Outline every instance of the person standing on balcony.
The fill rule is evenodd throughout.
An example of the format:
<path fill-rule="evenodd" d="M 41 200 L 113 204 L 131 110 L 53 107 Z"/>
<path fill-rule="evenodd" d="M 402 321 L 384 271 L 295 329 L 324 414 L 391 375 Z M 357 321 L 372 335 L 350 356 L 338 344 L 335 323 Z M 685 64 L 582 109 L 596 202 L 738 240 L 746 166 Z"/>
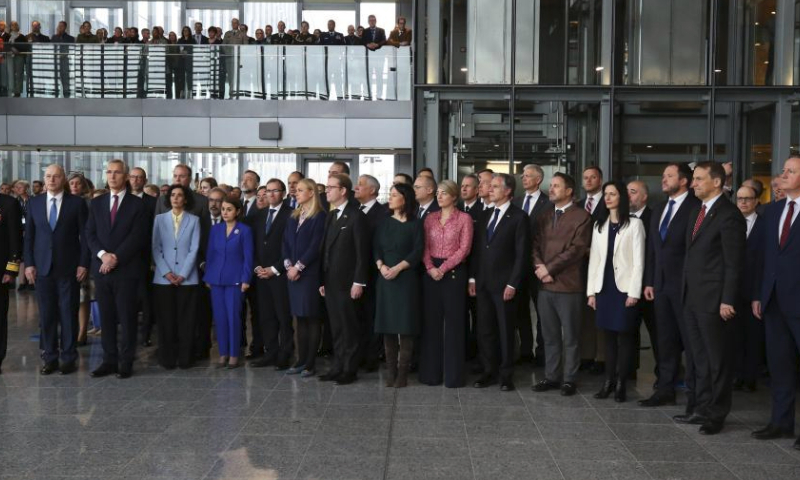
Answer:
<path fill-rule="evenodd" d="M 345 45 L 345 41 L 344 36 L 340 33 L 335 31 L 335 27 L 336 25 L 334 20 L 329 20 L 327 23 L 328 30 L 320 35 L 319 45 Z"/>
<path fill-rule="evenodd" d="M 224 84 L 224 79 L 227 80 L 230 98 L 234 98 L 238 89 L 238 72 L 239 68 L 238 55 L 239 55 L 238 46 L 248 44 L 248 38 L 244 32 L 240 30 L 240 21 L 235 17 L 231 22 L 231 30 L 225 33 L 223 39 L 223 44 L 227 46 L 223 50 L 223 60 L 224 70 L 221 74 L 220 86 L 222 91 Z M 225 92 L 221 92 L 223 99 Z"/>
<path fill-rule="evenodd" d="M 29 52 L 26 38 L 21 32 L 18 22 L 12 21 L 10 25 L 10 35 L 7 44 L 9 45 L 8 54 L 10 54 L 9 73 L 12 80 L 12 91 L 14 97 L 20 97 L 22 91 L 26 54 Z"/>
<path fill-rule="evenodd" d="M 370 50 L 377 50 L 387 43 L 387 40 L 385 30 L 376 26 L 376 19 L 375 15 L 370 15 L 368 18 L 369 28 L 365 29 L 363 35 L 362 34 L 363 44 Z"/>
<path fill-rule="evenodd" d="M 393 31 L 390 34 L 387 44 L 397 47 L 410 45 L 412 40 L 412 30 L 406 28 L 406 21 L 405 17 L 399 17 L 397 21 L 397 25 Z"/>
<path fill-rule="evenodd" d="M 75 43 L 75 38 L 67 33 L 67 22 L 61 21 L 57 24 L 56 32 L 51 39 L 52 43 L 63 44 L 58 47 L 57 53 L 58 57 L 59 78 L 61 86 L 63 98 L 70 98 L 69 73 L 69 47 L 65 45 Z"/>
<path fill-rule="evenodd" d="M 356 45 L 362 45 L 363 43 L 360 37 L 356 35 L 356 28 L 352 25 L 347 26 L 347 36 L 344 37 L 345 44 L 349 46 Z"/>
<path fill-rule="evenodd" d="M 315 40 L 313 35 L 309 31 L 309 24 L 305 21 L 301 21 L 301 31 L 294 38 L 293 44 L 298 45 L 308 45 L 313 44 Z"/>
<path fill-rule="evenodd" d="M 279 21 L 277 25 L 278 29 L 278 33 L 272 34 L 272 44 L 284 45 L 288 45 L 293 43 L 294 39 L 290 34 L 286 32 L 285 22 Z"/>

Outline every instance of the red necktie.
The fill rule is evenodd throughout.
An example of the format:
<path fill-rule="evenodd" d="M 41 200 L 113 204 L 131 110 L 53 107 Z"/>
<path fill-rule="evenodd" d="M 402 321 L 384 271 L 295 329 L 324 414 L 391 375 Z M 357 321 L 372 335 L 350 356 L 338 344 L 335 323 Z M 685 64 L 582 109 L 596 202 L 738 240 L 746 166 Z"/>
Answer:
<path fill-rule="evenodd" d="M 795 202 L 791 201 L 789 204 L 789 209 L 783 224 L 779 243 L 782 250 L 785 247 L 788 240 L 789 235 L 791 226 L 792 218 L 794 215 L 794 210 Z"/>
<path fill-rule="evenodd" d="M 692 235 L 692 239 L 694 240 L 701 226 L 706 215 L 706 206 L 707 205 L 703 204 L 696 221 L 693 230 Z"/>
<path fill-rule="evenodd" d="M 119 201 L 118 195 L 113 195 L 113 199 L 114 199 L 110 214 L 110 219 L 112 227 L 114 224 L 118 209 L 118 199 Z"/>
<path fill-rule="evenodd" d="M 585 206 L 586 211 L 590 214 L 592 213 L 593 199 L 593 197 L 589 196 L 588 195 Z"/>

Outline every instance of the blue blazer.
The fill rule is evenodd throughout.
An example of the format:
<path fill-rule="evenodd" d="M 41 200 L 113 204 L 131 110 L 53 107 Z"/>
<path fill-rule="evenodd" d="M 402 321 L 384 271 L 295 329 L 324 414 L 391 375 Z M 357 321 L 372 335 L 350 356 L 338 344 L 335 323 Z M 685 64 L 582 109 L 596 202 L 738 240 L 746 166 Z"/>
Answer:
<path fill-rule="evenodd" d="M 254 246 L 251 229 L 246 225 L 238 221 L 230 235 L 226 237 L 226 226 L 224 222 L 215 225 L 211 228 L 206 255 L 204 282 L 210 285 L 221 286 L 232 286 L 250 282 L 253 275 L 253 250 Z"/>
<path fill-rule="evenodd" d="M 773 298 L 778 302 L 778 306 L 783 315 L 793 318 L 800 318 L 800 304 L 797 300 L 797 295 L 800 290 L 800 240 L 800 216 L 792 224 L 786 246 L 782 250 L 779 244 L 780 218 L 786 205 L 786 199 L 767 205 L 763 216 L 764 220 L 763 245 L 757 250 L 761 252 L 760 260 L 759 277 L 755 284 L 756 293 L 753 298 L 761 301 L 762 311 L 766 309 L 768 304 Z"/>
<path fill-rule="evenodd" d="M 89 207 L 89 215 L 86 226 L 86 236 L 91 255 L 91 274 L 96 278 L 110 278 L 141 279 L 146 269 L 146 264 L 144 252 L 147 248 L 147 241 L 149 237 L 148 217 L 142 200 L 129 192 L 127 192 L 120 203 L 115 221 L 112 227 L 110 217 L 110 193 L 105 194 L 93 199 Z M 97 256 L 99 252 L 104 251 L 117 255 L 118 266 L 105 276 L 99 272 L 102 262 Z"/>
<path fill-rule="evenodd" d="M 47 193 L 32 198 L 29 202 L 26 216 L 24 244 L 24 265 L 37 267 L 37 276 L 58 278 L 65 277 L 74 277 L 78 266 L 89 268 L 89 253 L 84 232 L 88 214 L 88 208 L 85 200 L 64 192 L 55 230 L 52 230 L 47 219 L 47 210 L 51 207 L 47 203 Z"/>
<path fill-rule="evenodd" d="M 185 211 L 180 225 L 177 240 L 175 236 L 172 215 L 171 211 L 156 216 L 153 227 L 152 242 L 152 254 L 155 265 L 155 272 L 152 283 L 159 285 L 171 285 L 164 276 L 171 272 L 184 278 L 185 280 L 182 285 L 197 285 L 199 281 L 197 266 L 197 257 L 199 249 L 201 232 L 199 218 Z"/>
<path fill-rule="evenodd" d="M 319 261 L 321 256 L 321 245 L 324 237 L 327 215 L 323 212 L 305 220 L 298 231 L 298 218 L 290 216 L 287 220 L 283 238 L 282 257 L 293 265 L 300 261 L 305 267 L 303 274 L 307 276 L 312 274 L 319 275 L 321 270 Z"/>

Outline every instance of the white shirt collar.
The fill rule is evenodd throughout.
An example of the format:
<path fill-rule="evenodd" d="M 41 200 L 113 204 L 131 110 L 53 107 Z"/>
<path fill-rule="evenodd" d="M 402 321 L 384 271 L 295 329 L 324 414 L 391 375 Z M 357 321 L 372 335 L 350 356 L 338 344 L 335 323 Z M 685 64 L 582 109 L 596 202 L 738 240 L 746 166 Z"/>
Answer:
<path fill-rule="evenodd" d="M 426 204 L 424 205 L 420 205 L 420 208 L 424 210 L 422 211 L 427 211 L 428 208 L 432 205 L 433 201 L 433 199 Z"/>
<path fill-rule="evenodd" d="M 674 200 L 676 204 L 680 204 L 681 203 L 688 197 L 689 192 L 688 190 L 674 198 L 670 198 L 670 200 Z"/>
<path fill-rule="evenodd" d="M 508 201 L 503 204 L 504 205 L 492 207 L 496 210 L 500 209 L 500 213 L 498 215 L 498 219 L 504 216 L 511 204 L 511 202 Z"/>
<path fill-rule="evenodd" d="M 479 201 L 479 200 L 476 196 L 476 198 L 472 203 L 468 204 L 465 203 L 464 206 L 466 208 L 472 209 Z"/>
<path fill-rule="evenodd" d="M 133 195 L 139 197 L 139 198 L 143 198 L 144 194 L 144 191 L 142 191 L 138 193 L 132 192 Z"/>
<path fill-rule="evenodd" d="M 569 203 L 562 207 L 554 207 L 555 212 L 556 211 L 560 210 L 563 212 L 565 211 L 573 205 L 573 202 L 569 202 Z"/>
<path fill-rule="evenodd" d="M 362 210 L 365 214 L 368 213 L 371 208 L 377 203 L 377 199 L 373 199 L 362 205 L 360 206 L 364 207 Z"/>
<path fill-rule="evenodd" d="M 56 195 L 52 195 L 48 190 L 47 195 L 47 201 L 48 205 L 50 204 L 53 198 L 55 198 L 57 202 L 55 203 L 60 203 L 62 200 L 64 195 L 64 191 L 62 190 L 61 192 Z"/>
<path fill-rule="evenodd" d="M 708 213 L 711 209 L 715 203 L 722 195 L 722 193 L 720 193 L 720 194 L 711 199 L 706 202 L 702 204 L 706 206 L 706 213 Z"/>
<path fill-rule="evenodd" d="M 637 218 L 641 219 L 641 217 L 646 208 L 646 206 L 635 212 L 631 212 L 633 213 L 631 214 Z"/>
<path fill-rule="evenodd" d="M 603 194 L 602 196 L 602 191 L 603 190 L 599 191 L 595 194 L 587 194 L 587 199 L 591 197 L 593 199 L 592 202 L 592 212 L 590 213 L 594 213 L 599 204 L 602 200 Z"/>
<path fill-rule="evenodd" d="M 283 205 L 283 201 L 281 201 L 277 206 L 273 206 L 269 205 L 267 208 L 268 212 L 270 210 L 275 210 L 275 211 L 274 215 L 278 215 L 277 214 L 280 210 L 281 206 Z"/>
<path fill-rule="evenodd" d="M 114 191 L 109 191 L 109 205 L 113 207 L 114 199 L 114 195 L 118 195 L 118 201 L 121 205 L 121 203 L 126 193 L 126 189 L 122 189 L 117 193 L 112 192 Z"/>

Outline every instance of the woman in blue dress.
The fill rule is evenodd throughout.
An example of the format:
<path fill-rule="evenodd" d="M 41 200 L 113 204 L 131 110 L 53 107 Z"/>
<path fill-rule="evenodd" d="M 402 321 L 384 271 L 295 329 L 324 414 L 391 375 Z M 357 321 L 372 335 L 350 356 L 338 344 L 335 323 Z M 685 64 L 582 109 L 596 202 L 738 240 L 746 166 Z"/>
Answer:
<path fill-rule="evenodd" d="M 596 325 L 603 330 L 605 337 L 607 379 L 600 391 L 593 396 L 604 400 L 614 391 L 616 402 L 626 401 L 626 382 L 633 360 L 635 341 L 635 330 L 638 325 L 638 311 L 637 304 L 642 292 L 642 282 L 645 253 L 645 231 L 641 219 L 630 217 L 630 204 L 625 185 L 620 182 L 608 182 L 603 187 L 603 195 L 607 208 L 598 215 L 593 229 L 587 286 L 588 305 L 596 310 Z"/>
<path fill-rule="evenodd" d="M 322 240 L 324 236 L 326 214 L 321 206 L 314 181 L 310 179 L 303 179 L 297 184 L 295 198 L 298 205 L 288 220 L 284 232 L 282 254 L 287 277 L 291 313 L 296 319 L 297 346 L 298 358 L 297 363 L 287 370 L 287 374 L 300 374 L 305 377 L 315 375 L 315 360 L 320 341 L 321 329 L 320 267 L 319 260 Z"/>

